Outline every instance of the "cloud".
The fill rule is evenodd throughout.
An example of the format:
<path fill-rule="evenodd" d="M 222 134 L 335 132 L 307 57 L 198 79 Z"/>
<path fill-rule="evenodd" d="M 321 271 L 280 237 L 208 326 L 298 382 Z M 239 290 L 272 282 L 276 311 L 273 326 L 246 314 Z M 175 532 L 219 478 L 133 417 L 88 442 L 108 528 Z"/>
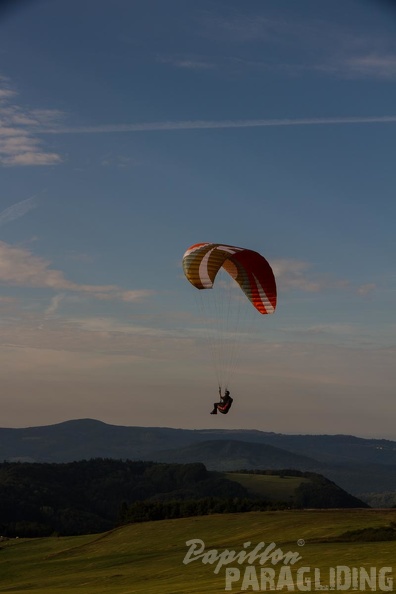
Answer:
<path fill-rule="evenodd" d="M 390 80 L 396 78 L 396 54 L 390 55 L 381 55 L 372 53 L 367 55 L 352 57 L 346 60 L 343 67 L 344 71 L 358 77 L 366 77 Z"/>
<path fill-rule="evenodd" d="M 9 89 L 4 88 L 0 88 L 0 101 L 4 101 L 4 100 L 14 96 L 17 94 L 13 91 Z M 0 85 L 2 81 L 2 80 L 0 77 Z"/>
<path fill-rule="evenodd" d="M 36 152 L 31 150 L 32 151 L 27 151 L 21 154 L 18 154 L 1 159 L 0 160 L 4 165 L 15 166 L 25 166 L 44 165 L 48 165 L 60 163 L 61 159 L 59 155 L 55 153 Z"/>
<path fill-rule="evenodd" d="M 273 260 L 271 264 L 279 287 L 284 290 L 289 290 L 296 289 L 301 291 L 314 293 L 332 289 L 346 289 L 356 291 L 357 295 L 366 296 L 377 288 L 376 283 L 368 283 L 353 287 L 350 281 L 345 279 L 334 279 L 326 277 L 316 277 L 311 271 L 313 265 L 308 262 L 289 259 L 281 259 L 279 260 Z"/>
<path fill-rule="evenodd" d="M 282 43 L 284 39 L 290 39 L 291 36 L 306 40 L 307 25 L 297 24 L 295 19 L 289 22 L 284 18 L 270 18 L 266 15 L 255 13 L 248 15 L 237 10 L 232 10 L 228 16 L 214 17 L 212 13 L 207 13 L 206 17 L 202 21 L 203 28 L 202 33 L 206 36 L 216 40 L 241 44 L 258 41 L 264 42 L 273 41 Z"/>
<path fill-rule="evenodd" d="M 58 153 L 44 151 L 42 145 L 42 141 L 36 134 L 37 127 L 53 125 L 60 118 L 60 111 L 54 110 L 24 109 L 15 102 L 16 92 L 8 87 L 7 81 L 0 77 L 0 165 L 7 166 L 40 166 L 60 163 L 62 159 Z"/>
<path fill-rule="evenodd" d="M 286 290 L 295 289 L 301 290 L 307 292 L 318 292 L 332 288 L 340 289 L 349 287 L 350 283 L 346 280 L 340 280 L 324 278 L 310 278 L 308 272 L 312 266 L 307 262 L 287 259 L 281 260 L 274 260 L 271 264 L 279 287 Z"/>
<path fill-rule="evenodd" d="M 394 80 L 396 76 L 396 53 L 383 53 L 372 51 L 367 52 L 367 48 L 360 49 L 358 54 L 356 49 L 345 48 L 344 50 L 340 49 L 337 54 L 324 55 L 316 56 L 314 61 L 298 62 L 275 62 L 270 59 L 258 59 L 254 60 L 239 56 L 223 56 L 211 61 L 196 58 L 184 57 L 163 57 L 156 59 L 160 63 L 181 69 L 190 70 L 214 70 L 222 72 L 231 71 L 234 75 L 243 76 L 247 71 L 259 73 L 274 72 L 295 78 L 308 72 L 351 79 L 361 79 Z"/>
<path fill-rule="evenodd" d="M 185 358 L 189 356 L 186 350 L 196 348 L 190 338 L 169 330 L 125 322 L 109 317 L 73 318 L 48 317 L 47 312 L 43 315 L 35 314 L 27 314 L 23 312 L 16 318 L 2 325 L 0 337 L 0 348 L 29 348 L 44 350 L 77 352 L 106 353 L 117 356 L 122 355 L 136 356 L 140 359 L 150 358 L 154 355 L 164 359 L 172 357 L 172 351 L 178 353 L 180 357 Z"/>
<path fill-rule="evenodd" d="M 142 163 L 137 158 L 121 155 L 113 156 L 109 155 L 104 157 L 101 163 L 103 166 L 110 167 L 115 167 L 119 169 L 130 169 L 138 166 Z"/>
<path fill-rule="evenodd" d="M 34 199 L 34 196 L 27 199 L 21 201 L 3 210 L 0 214 L 0 226 L 19 218 L 37 206 Z"/>
<path fill-rule="evenodd" d="M 374 290 L 376 289 L 376 285 L 373 283 L 367 283 L 358 287 L 357 291 L 359 295 L 366 295 L 370 293 Z"/>
<path fill-rule="evenodd" d="M 64 300 L 65 296 L 64 294 L 58 294 L 53 297 L 52 298 L 50 304 L 45 311 L 46 316 L 50 316 L 56 313 L 59 307 L 60 303 Z"/>
<path fill-rule="evenodd" d="M 187 70 L 211 70 L 217 68 L 217 65 L 213 61 L 209 61 L 200 57 L 182 56 L 160 56 L 156 59 L 159 63 L 168 64 L 174 67 Z"/>
<path fill-rule="evenodd" d="M 306 277 L 306 273 L 311 266 L 309 263 L 300 261 L 283 259 L 285 260 L 276 260 L 272 262 L 272 266 L 278 286 L 283 286 L 283 288 L 289 289 L 293 288 L 301 289 L 305 291 L 310 291 L 314 292 L 319 291 L 320 287 L 318 283 L 310 280 Z"/>
<path fill-rule="evenodd" d="M 69 250 L 71 251 L 67 251 L 64 255 L 65 259 L 70 260 L 86 263 L 90 263 L 94 261 L 94 257 L 90 254 L 82 252 L 78 252 L 74 250 Z"/>
<path fill-rule="evenodd" d="M 10 286 L 16 286 L 46 288 L 56 291 L 71 291 L 89 295 L 97 299 L 104 300 L 116 299 L 126 302 L 140 301 L 150 295 L 152 291 L 144 290 L 124 290 L 114 285 L 92 285 L 78 284 L 66 279 L 62 271 L 50 268 L 50 261 L 34 255 L 27 249 L 11 246 L 4 242 L 0 241 L 0 283 Z"/>
<path fill-rule="evenodd" d="M 312 326 L 302 327 L 297 326 L 293 327 L 282 328 L 281 331 L 287 334 L 296 335 L 300 337 L 311 337 L 323 335 L 330 335 L 340 337 L 340 338 L 345 337 L 351 338 L 357 334 L 357 328 L 351 324 L 339 323 L 324 323 L 320 324 L 316 324 Z M 361 344 L 360 340 L 359 344 Z"/>
<path fill-rule="evenodd" d="M 394 36 L 380 28 L 376 28 L 374 21 L 369 30 L 363 33 L 360 27 L 353 22 L 343 24 L 338 20 L 317 18 L 313 13 L 302 18 L 291 11 L 285 10 L 277 14 L 273 11 L 264 13 L 261 11 L 246 13 L 246 11 L 230 10 L 226 14 L 216 18 L 208 11 L 202 20 L 202 32 L 205 36 L 231 44 L 236 50 L 249 44 L 262 44 L 264 59 L 254 62 L 245 60 L 246 52 L 241 52 L 233 58 L 220 58 L 224 67 L 239 65 L 260 70 L 270 70 L 284 73 L 293 77 L 308 71 L 344 78 L 359 78 L 391 80 L 396 79 L 396 57 Z M 273 46 L 286 47 L 289 53 L 295 48 L 293 61 L 286 63 L 280 63 L 273 60 Z M 302 52 L 304 57 L 299 58 Z"/>
<path fill-rule="evenodd" d="M 279 290 L 284 291 L 298 290 L 309 293 L 317 293 L 331 289 L 356 291 L 360 295 L 366 295 L 378 287 L 373 283 L 366 283 L 355 288 L 350 281 L 346 279 L 338 279 L 325 276 L 316 276 L 313 270 L 313 264 L 306 261 L 291 259 L 271 259 L 271 266 L 273 270 L 277 285 Z M 218 286 L 227 287 L 229 283 L 224 279 L 217 278 L 216 282 Z M 238 294 L 238 287 L 235 283 L 231 283 L 230 287 L 235 289 Z M 179 262 L 177 266 L 181 266 Z"/>
<path fill-rule="evenodd" d="M 170 337 L 175 336 L 175 332 L 160 328 L 127 323 L 123 322 L 111 317 L 90 317 L 88 318 L 70 318 L 67 323 L 84 331 L 106 333 L 121 333 L 127 335 L 154 337 Z"/>
<path fill-rule="evenodd" d="M 351 52 L 339 52 L 337 56 L 332 56 L 326 60 L 302 67 L 301 70 L 311 70 L 344 78 L 351 79 L 374 79 L 388 81 L 396 79 L 396 53 L 391 54 L 387 53 L 371 52 L 367 52 L 351 55 Z"/>
<path fill-rule="evenodd" d="M 356 116 L 338 117 L 304 118 L 263 119 L 219 120 L 195 120 L 152 122 L 129 124 L 114 124 L 95 126 L 41 128 L 37 131 L 41 134 L 91 134 L 124 133 L 159 131 L 169 131 L 203 129 L 221 129 L 267 127 L 335 125 L 368 124 L 383 124 L 396 123 L 396 115 L 388 115 L 384 116 Z"/>

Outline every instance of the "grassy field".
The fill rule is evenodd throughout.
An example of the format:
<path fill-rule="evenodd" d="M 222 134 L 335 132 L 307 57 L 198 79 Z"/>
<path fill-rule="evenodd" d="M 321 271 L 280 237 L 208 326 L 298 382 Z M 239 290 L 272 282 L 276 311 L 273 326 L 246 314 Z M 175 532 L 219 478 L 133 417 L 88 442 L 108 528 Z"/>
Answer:
<path fill-rule="evenodd" d="M 237 473 L 226 473 L 224 476 L 230 480 L 236 481 L 246 488 L 252 495 L 256 495 L 270 501 L 274 501 L 293 502 L 296 488 L 303 482 L 308 483 L 312 480 L 303 477 L 285 476 L 268 475 Z"/>
<path fill-rule="evenodd" d="M 328 568 L 343 565 L 354 567 L 379 567 L 396 565 L 396 542 L 318 542 L 318 540 L 335 537 L 347 531 L 388 525 L 396 520 L 396 510 L 325 510 L 287 511 L 208 516 L 131 525 L 102 534 L 77 537 L 46 538 L 29 540 L 15 539 L 0 543 L 0 592 L 43 594 L 187 594 L 206 594 L 225 591 L 225 566 L 215 575 L 213 564 L 203 564 L 200 559 L 188 564 L 182 564 L 187 551 L 186 540 L 202 539 L 208 549 L 242 551 L 244 542 L 251 541 L 250 552 L 259 542 L 274 543 L 284 552 L 296 552 L 303 558 L 292 567 L 293 573 L 300 566 L 322 569 L 323 585 L 328 581 Z M 241 580 L 231 585 L 232 592 L 253 591 L 252 585 L 243 590 Z M 240 568 L 241 578 L 248 563 L 239 565 L 234 561 L 231 565 Z M 277 572 L 282 563 L 274 566 Z M 256 561 L 255 565 L 260 571 L 260 565 Z M 312 583 L 310 591 L 316 591 Z"/>

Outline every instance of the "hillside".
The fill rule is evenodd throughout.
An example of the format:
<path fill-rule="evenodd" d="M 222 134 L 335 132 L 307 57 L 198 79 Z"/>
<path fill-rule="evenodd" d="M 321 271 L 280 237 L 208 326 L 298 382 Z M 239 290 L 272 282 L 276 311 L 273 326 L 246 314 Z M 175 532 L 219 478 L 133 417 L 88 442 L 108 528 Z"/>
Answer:
<path fill-rule="evenodd" d="M 331 481 L 319 474 L 310 472 L 302 472 L 294 470 L 284 470 L 282 471 L 259 471 L 239 473 L 231 472 L 223 475 L 230 480 L 238 482 L 247 490 L 250 496 L 255 497 L 259 496 L 269 501 L 283 501 L 298 508 L 345 508 L 366 507 L 367 505 L 341 488 Z"/>
<path fill-rule="evenodd" d="M 364 507 L 363 503 L 321 476 L 311 473 L 303 475 L 308 479 L 293 492 L 293 498 L 265 497 L 260 493 L 248 488 L 236 477 L 208 471 L 203 464 L 172 464 L 95 459 L 69 463 L 0 463 L 0 534 L 7 536 L 46 536 L 56 533 L 64 535 L 93 533 L 111 529 L 121 523 L 208 514 L 264 509 L 287 506 L 320 508 L 341 507 Z"/>
<path fill-rule="evenodd" d="M 199 560 L 186 564 L 182 563 L 188 550 L 186 542 L 192 539 L 202 539 L 207 551 L 216 548 L 220 553 L 226 549 L 239 552 L 246 541 L 251 543 L 250 551 L 260 543 L 274 543 L 284 552 L 297 553 L 300 558 L 291 568 L 294 580 L 299 567 L 320 568 L 322 585 L 328 584 L 329 568 L 340 566 L 371 568 L 394 567 L 396 552 L 396 541 L 374 541 L 373 536 L 396 522 L 396 511 L 354 510 L 259 512 L 162 521 L 126 526 L 103 534 L 73 537 L 11 540 L 0 543 L 0 591 L 18 594 L 29 592 L 40 594 L 123 594 L 130 592 L 137 594 L 181 594 L 212 594 L 224 591 L 226 566 L 215 573 L 213 564 L 204 564 Z M 240 564 L 240 579 L 232 584 L 232 592 L 241 592 L 245 569 L 249 564 Z M 361 536 L 359 540 L 350 541 L 351 530 Z M 377 580 L 374 590 L 382 591 Z M 256 562 L 257 571 L 260 576 L 260 565 Z M 368 585 L 364 591 L 372 591 Z"/>
<path fill-rule="evenodd" d="M 265 444 L 253 443 L 227 439 L 218 439 L 194 444 L 180 448 L 168 450 L 152 455 L 155 461 L 184 463 L 201 461 L 208 469 L 223 471 L 229 470 L 244 469 L 248 470 L 262 468 L 269 469 L 292 468 L 300 470 L 312 470 L 320 468 L 321 464 L 311 458 L 289 452 L 280 448 Z"/>

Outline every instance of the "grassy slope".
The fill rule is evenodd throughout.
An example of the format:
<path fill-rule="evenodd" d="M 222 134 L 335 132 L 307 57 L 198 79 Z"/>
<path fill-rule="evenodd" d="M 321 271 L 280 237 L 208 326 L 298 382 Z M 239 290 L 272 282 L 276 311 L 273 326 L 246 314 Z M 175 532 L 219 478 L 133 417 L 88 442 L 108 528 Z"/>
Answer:
<path fill-rule="evenodd" d="M 14 540 L 0 544 L 0 592 L 43 594 L 155 594 L 184 594 L 188 592 L 198 594 L 225 591 L 224 567 L 217 576 L 213 572 L 214 566 L 201 564 L 200 560 L 185 566 L 182 562 L 187 550 L 186 541 L 195 538 L 203 538 L 207 549 L 217 548 L 221 551 L 227 548 L 240 551 L 244 542 L 251 541 L 252 547 L 263 541 L 269 543 L 273 541 L 285 552 L 297 551 L 304 557 L 297 565 L 324 568 L 338 565 L 391 567 L 396 557 L 396 542 L 360 543 L 314 543 L 312 539 L 335 536 L 347 531 L 372 526 L 382 526 L 396 520 L 396 510 L 316 510 L 311 511 L 254 512 L 248 514 L 218 515 L 131 525 L 103 534 L 78 537 L 48 538 L 29 540 Z M 302 548 L 297 545 L 297 539 L 304 539 L 306 543 Z M 233 592 L 240 592 L 240 583 L 233 588 Z"/>
<path fill-rule="evenodd" d="M 303 482 L 307 483 L 311 482 L 310 479 L 302 477 L 266 475 L 237 473 L 226 473 L 225 477 L 230 480 L 236 481 L 246 488 L 250 493 L 271 501 L 276 501 L 291 502 L 294 498 L 296 488 Z"/>

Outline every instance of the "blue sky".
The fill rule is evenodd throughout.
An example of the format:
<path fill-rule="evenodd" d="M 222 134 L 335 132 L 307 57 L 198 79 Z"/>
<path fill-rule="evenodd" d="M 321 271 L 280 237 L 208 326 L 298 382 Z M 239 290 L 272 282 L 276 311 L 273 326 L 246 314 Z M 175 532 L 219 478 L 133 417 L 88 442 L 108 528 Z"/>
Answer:
<path fill-rule="evenodd" d="M 347 433 L 396 439 L 394 424 L 396 410 L 395 317 L 396 12 L 387 2 L 298 0 L 226 1 L 36 0 L 11 4 L 0 15 L 0 328 L 2 426 L 19 427 L 89 417 L 116 424 L 149 426 L 249 428 L 288 433 Z M 231 415 L 219 418 L 208 414 L 218 389 L 208 348 L 198 339 L 192 288 L 183 277 L 180 261 L 186 248 L 199 241 L 223 242 L 260 251 L 272 264 L 280 293 L 276 314 L 259 318 L 250 342 L 246 343 L 230 389 L 236 400 Z"/>

